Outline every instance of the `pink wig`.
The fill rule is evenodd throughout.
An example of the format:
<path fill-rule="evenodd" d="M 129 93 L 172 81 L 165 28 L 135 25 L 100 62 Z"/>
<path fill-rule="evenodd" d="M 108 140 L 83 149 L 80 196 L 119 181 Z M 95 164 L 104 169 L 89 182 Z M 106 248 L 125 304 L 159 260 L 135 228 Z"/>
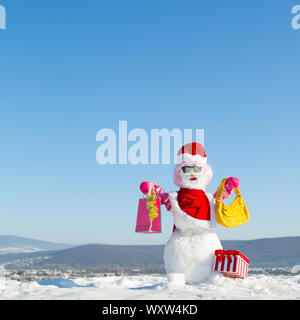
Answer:
<path fill-rule="evenodd" d="M 174 172 L 174 184 L 180 187 L 183 181 L 180 175 L 180 171 L 183 166 L 199 166 L 199 162 L 195 161 L 193 162 L 188 162 L 190 163 L 183 162 L 179 164 L 176 165 Z M 201 163 L 201 167 L 203 167 L 203 177 L 205 186 L 207 186 L 210 182 L 212 180 L 213 174 L 212 168 L 206 163 Z"/>

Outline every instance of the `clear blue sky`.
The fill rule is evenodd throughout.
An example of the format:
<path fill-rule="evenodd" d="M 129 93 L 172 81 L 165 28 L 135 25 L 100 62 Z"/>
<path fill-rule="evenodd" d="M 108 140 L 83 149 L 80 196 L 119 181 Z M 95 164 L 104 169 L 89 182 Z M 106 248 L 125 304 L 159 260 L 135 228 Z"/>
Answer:
<path fill-rule="evenodd" d="M 12 234 L 45 240 L 78 244 L 94 242 L 121 244 L 148 244 L 165 243 L 172 231 L 172 219 L 170 213 L 163 209 L 162 225 L 163 231 L 161 235 L 141 235 L 134 232 L 139 194 L 139 183 L 144 180 L 153 180 L 166 190 L 177 190 L 173 183 L 173 165 L 134 165 L 99 166 L 95 158 L 97 147 L 96 134 L 102 127 L 117 130 L 118 120 L 127 120 L 129 129 L 142 128 L 148 132 L 153 128 L 204 129 L 206 153 L 215 173 L 207 191 L 214 192 L 223 177 L 230 176 L 240 177 L 240 189 L 247 203 L 251 217 L 248 223 L 238 228 L 228 229 L 219 226 L 217 232 L 221 239 L 249 239 L 286 236 L 300 236 L 299 187 L 299 155 L 300 83 L 299 79 L 300 32 L 291 28 L 292 7 L 300 1 L 276 0 L 255 1 L 143 0 L 79 0 L 75 1 L 59 0 L 0 0 L 7 10 L 7 30 L 0 30 L 0 211 L 1 217 L 0 234 Z"/>

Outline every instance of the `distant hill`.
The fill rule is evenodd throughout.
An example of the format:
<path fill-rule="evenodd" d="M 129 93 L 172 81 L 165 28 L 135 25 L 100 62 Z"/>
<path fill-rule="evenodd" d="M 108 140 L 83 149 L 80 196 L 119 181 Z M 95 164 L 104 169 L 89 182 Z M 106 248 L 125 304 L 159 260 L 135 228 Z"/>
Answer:
<path fill-rule="evenodd" d="M 249 258 L 251 266 L 264 267 L 288 266 L 292 266 L 297 264 L 300 265 L 300 237 L 283 237 L 279 238 L 269 238 L 245 241 L 232 240 L 222 241 L 222 244 L 225 249 L 233 249 L 238 250 L 242 252 Z"/>
<path fill-rule="evenodd" d="M 21 253 L 27 253 L 40 251 L 45 250 L 60 250 L 73 247 L 74 245 L 67 244 L 63 243 L 56 243 L 28 238 L 20 237 L 12 235 L 0 235 L 0 255 L 6 254 Z"/>
<path fill-rule="evenodd" d="M 41 263 L 46 266 L 55 265 L 61 265 L 75 267 L 82 267 L 86 268 L 90 267 L 94 268 L 99 267 L 118 267 L 129 268 L 142 267 L 147 269 L 163 267 L 163 251 L 164 245 L 141 245 L 133 246 L 89 244 L 75 247 L 70 249 L 59 251 L 50 258 Z"/>
<path fill-rule="evenodd" d="M 110 245 L 100 245 L 95 244 L 80 246 L 58 252 L 44 263 L 49 264 L 87 267 L 106 266 L 135 267 L 144 267 L 151 266 L 156 267 L 163 266 L 163 255 L 164 245 L 146 245 L 132 246 Z M 285 237 L 281 238 L 261 239 L 248 241 L 232 240 L 222 240 L 223 249 L 230 249 L 239 250 L 250 259 L 250 266 L 255 267 L 265 267 L 288 266 L 292 266 L 300 263 L 300 237 Z"/>
<path fill-rule="evenodd" d="M 80 268 L 95 268 L 99 269 L 107 267 L 154 269 L 163 269 L 163 255 L 164 245 L 114 245 L 90 244 L 60 249 L 58 247 L 66 244 L 55 244 L 43 241 L 35 240 L 34 244 L 35 248 L 43 242 L 45 250 L 36 252 L 0 255 L 0 263 L 26 258 L 47 257 L 47 259 L 42 259 L 38 263 L 40 267 L 53 267 L 57 268 L 61 267 Z M 250 267 L 278 267 L 300 265 L 300 237 L 283 237 L 281 238 L 274 238 L 251 240 L 225 240 L 221 241 L 224 249 L 230 249 L 239 250 L 250 259 Z M 0 248 L 3 247 L 0 235 Z M 49 246 L 53 249 L 48 250 Z M 19 243 L 20 247 L 23 244 Z"/>

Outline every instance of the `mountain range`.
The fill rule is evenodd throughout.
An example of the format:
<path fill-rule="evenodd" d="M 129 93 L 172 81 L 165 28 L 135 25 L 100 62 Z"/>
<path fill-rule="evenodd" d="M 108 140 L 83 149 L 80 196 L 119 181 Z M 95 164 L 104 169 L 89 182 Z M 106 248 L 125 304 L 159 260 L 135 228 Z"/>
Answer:
<path fill-rule="evenodd" d="M 56 243 L 45 241 L 28 238 L 21 237 L 13 235 L 0 235 L 0 255 L 14 253 L 18 254 L 21 253 L 28 253 L 46 250 L 58 250 L 70 248 L 74 246 L 69 244 L 60 243 Z"/>
<path fill-rule="evenodd" d="M 94 244 L 88 244 L 77 246 L 68 244 L 56 243 L 5 235 L 7 236 L 0 236 L 0 251 L 7 253 L 0 255 L 0 263 L 5 263 L 14 261 L 18 259 L 35 258 L 40 258 L 47 257 L 47 259 L 39 259 L 37 263 L 42 267 L 53 267 L 58 268 L 62 267 L 77 268 L 132 268 L 155 269 L 163 268 L 163 255 L 164 245 L 116 245 Z M 300 237 L 282 237 L 280 238 L 269 238 L 253 240 L 225 240 L 221 241 L 224 249 L 232 249 L 240 251 L 250 259 L 250 267 L 278 267 L 300 265 Z M 29 247 L 35 249 L 30 252 L 23 252 L 24 248 L 29 250 Z M 13 254 L 11 248 L 16 248 Z M 17 248 L 21 249 L 17 253 Z"/>

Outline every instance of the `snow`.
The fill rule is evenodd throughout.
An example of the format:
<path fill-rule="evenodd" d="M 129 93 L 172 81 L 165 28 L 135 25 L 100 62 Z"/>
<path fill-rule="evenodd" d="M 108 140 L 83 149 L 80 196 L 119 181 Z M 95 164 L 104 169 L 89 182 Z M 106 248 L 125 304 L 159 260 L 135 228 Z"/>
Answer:
<path fill-rule="evenodd" d="M 25 253 L 29 253 L 36 252 L 44 250 L 39 248 L 27 246 L 22 246 L 24 247 L 12 247 L 0 248 L 0 255 L 10 254 Z"/>
<path fill-rule="evenodd" d="M 82 287 L 92 287 L 96 286 L 92 283 L 86 285 L 82 285 L 78 284 L 72 280 L 71 279 L 57 278 L 55 278 L 53 279 L 38 280 L 37 282 L 38 284 L 47 286 L 52 285 L 56 286 L 59 288 L 65 288 Z"/>
<path fill-rule="evenodd" d="M 300 274 L 289 276 L 251 275 L 245 279 L 235 279 L 227 278 L 217 274 L 213 280 L 196 285 L 183 285 L 179 283 L 168 284 L 167 276 L 163 275 L 159 276 L 150 275 L 130 276 L 120 276 L 66 279 L 61 278 L 48 280 L 36 281 L 21 281 L 11 280 L 7 278 L 0 278 L 0 299 L 3 300 L 76 300 L 80 299 L 89 300 L 203 300 L 253 300 L 257 299 L 264 300 L 300 300 Z"/>
<path fill-rule="evenodd" d="M 296 265 L 292 267 L 294 268 L 291 269 L 291 272 L 296 274 L 296 273 L 300 272 L 300 265 Z"/>

